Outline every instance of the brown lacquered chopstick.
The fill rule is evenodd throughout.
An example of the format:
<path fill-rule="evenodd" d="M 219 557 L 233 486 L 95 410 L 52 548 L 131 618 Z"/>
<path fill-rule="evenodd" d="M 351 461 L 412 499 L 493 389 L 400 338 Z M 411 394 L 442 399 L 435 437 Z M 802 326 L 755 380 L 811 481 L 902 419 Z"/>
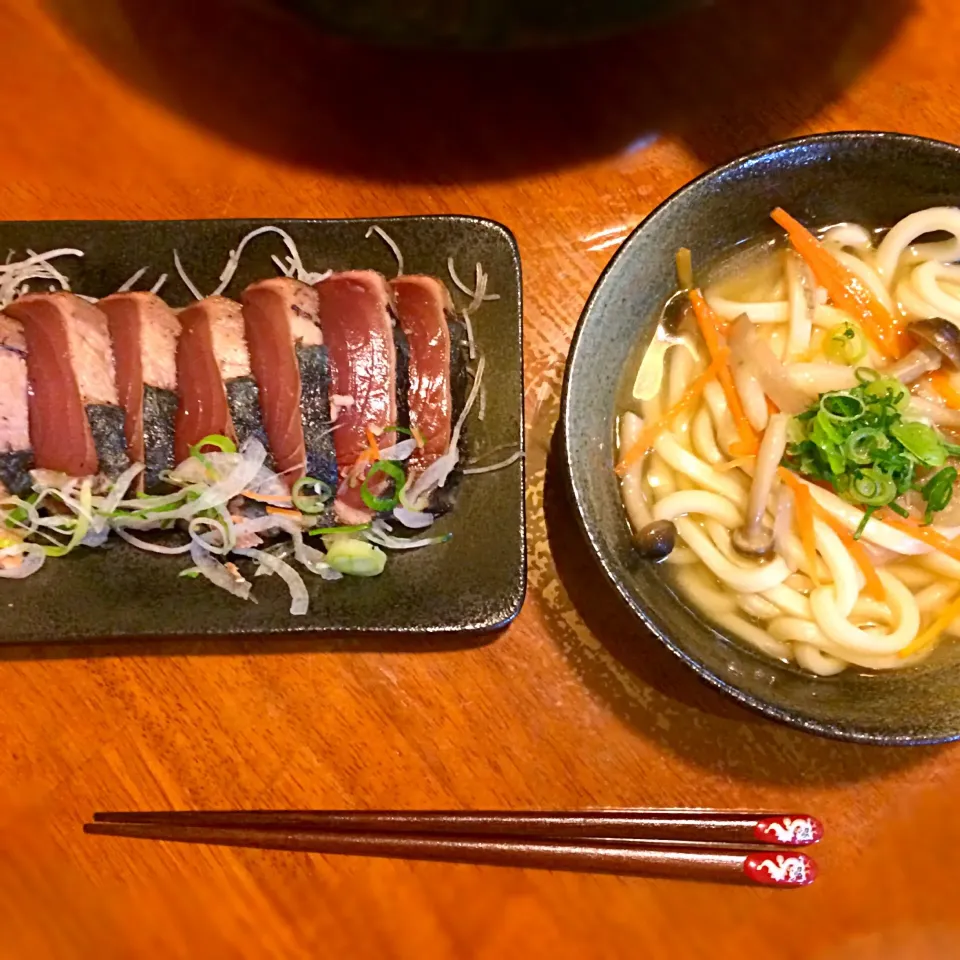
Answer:
<path fill-rule="evenodd" d="M 712 810 L 674 810 L 634 809 L 566 812 L 538 811 L 268 811 L 172 811 L 95 813 L 94 821 L 120 823 L 156 823 L 212 827 L 441 835 L 527 837 L 541 839 L 593 839 L 804 846 L 821 840 L 823 827 L 813 816 L 798 814 L 770 814 L 719 812 Z"/>
<path fill-rule="evenodd" d="M 83 826 L 86 833 L 134 838 L 306 852 L 454 862 L 487 865 L 746 883 L 779 887 L 806 886 L 816 878 L 816 864 L 801 851 L 775 852 L 711 848 L 624 845 L 606 841 L 597 843 L 503 837 L 493 838 L 412 835 L 389 833 L 200 826 L 157 822 L 110 822 L 101 820 Z"/>

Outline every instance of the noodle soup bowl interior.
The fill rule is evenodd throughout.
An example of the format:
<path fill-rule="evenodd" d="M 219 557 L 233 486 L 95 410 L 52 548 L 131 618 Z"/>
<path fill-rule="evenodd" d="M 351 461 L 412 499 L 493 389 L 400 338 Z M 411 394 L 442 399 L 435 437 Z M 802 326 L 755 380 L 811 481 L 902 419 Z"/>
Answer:
<path fill-rule="evenodd" d="M 908 214 L 933 206 L 960 206 L 960 148 L 940 142 L 890 133 L 852 132 L 813 136 L 777 144 L 718 167 L 679 190 L 648 216 L 623 244 L 597 283 L 578 324 L 567 365 L 561 421 L 571 497 L 587 541 L 609 581 L 637 617 L 637 644 L 652 642 L 646 628 L 709 683 L 765 715 L 820 735 L 863 742 L 910 745 L 960 739 L 960 640 L 946 639 L 923 661 L 899 670 L 872 673 L 854 666 L 830 678 L 815 676 L 792 663 L 781 662 L 722 632 L 678 594 L 669 566 L 642 559 L 634 546 L 615 474 L 618 399 L 644 348 L 654 336 L 663 305 L 677 289 L 676 250 L 689 247 L 697 273 L 744 245 L 784 235 L 769 217 L 773 208 L 782 207 L 813 230 L 849 221 L 875 228 L 889 227 Z"/>

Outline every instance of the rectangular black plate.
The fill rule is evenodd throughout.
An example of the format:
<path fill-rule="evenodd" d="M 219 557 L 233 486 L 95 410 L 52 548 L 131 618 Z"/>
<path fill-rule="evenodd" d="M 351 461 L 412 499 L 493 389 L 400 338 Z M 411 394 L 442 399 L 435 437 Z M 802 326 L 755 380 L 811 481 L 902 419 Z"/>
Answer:
<path fill-rule="evenodd" d="M 39 573 L 23 581 L 0 581 L 0 643 L 93 640 L 98 638 L 259 634 L 483 631 L 503 626 L 519 611 L 525 592 L 524 474 L 522 461 L 502 470 L 463 478 L 455 510 L 431 529 L 454 533 L 451 542 L 417 551 L 391 552 L 381 577 L 326 582 L 305 573 L 312 600 L 307 616 L 290 617 L 288 592 L 275 576 L 254 579 L 255 605 L 229 596 L 205 581 L 177 577 L 187 559 L 146 554 L 118 541 L 96 550 L 83 548 L 63 559 L 49 561 Z M 502 447 L 495 460 L 523 446 L 521 273 L 517 246 L 511 233 L 499 223 L 465 216 L 426 216 L 369 220 L 46 221 L 0 223 L 0 249 L 45 251 L 57 247 L 76 247 L 86 252 L 83 259 L 66 258 L 56 261 L 77 292 L 99 297 L 110 294 L 142 265 L 150 268 L 137 287 L 146 290 L 163 271 L 171 275 L 160 293 L 173 307 L 185 305 L 192 298 L 174 270 L 172 251 L 176 248 L 187 273 L 202 293 L 213 291 L 230 250 L 252 229 L 271 222 L 291 233 L 308 270 L 372 268 L 392 277 L 397 269 L 391 252 L 377 236 L 364 237 L 375 222 L 393 237 L 404 255 L 406 273 L 425 273 L 448 279 L 447 256 L 452 256 L 460 276 L 472 287 L 475 262 L 480 261 L 490 276 L 488 290 L 501 298 L 484 304 L 472 321 L 478 350 L 485 356 L 486 411 L 481 422 L 475 408 L 467 423 L 467 456 Z M 278 235 L 267 234 L 250 242 L 226 295 L 236 297 L 247 283 L 277 273 L 269 257 L 287 253 Z M 468 299 L 452 288 L 458 307 Z"/>

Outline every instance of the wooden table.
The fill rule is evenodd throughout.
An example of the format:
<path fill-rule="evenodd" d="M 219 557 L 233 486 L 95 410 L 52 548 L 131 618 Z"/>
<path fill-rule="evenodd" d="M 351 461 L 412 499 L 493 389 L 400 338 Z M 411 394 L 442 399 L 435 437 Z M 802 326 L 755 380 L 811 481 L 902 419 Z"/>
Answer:
<path fill-rule="evenodd" d="M 0 668 L 0 956 L 14 958 L 506 958 L 764 957 L 849 960 L 960 957 L 954 853 L 960 843 L 958 748 L 876 749 L 818 740 L 756 717 L 707 688 L 625 618 L 585 556 L 548 455 L 565 352 L 580 306 L 608 257 L 633 225 L 672 190 L 712 163 L 785 135 L 851 127 L 886 128 L 956 139 L 960 114 L 960 9 L 942 0 L 853 0 L 828 5 L 798 0 L 718 0 L 714 9 L 590 51 L 479 59 L 375 54 L 333 44 L 283 16 L 223 0 L 0 0 L 4 52 L 0 86 L 0 213 L 6 218 L 333 216 L 466 212 L 505 221 L 520 239 L 526 284 L 526 407 L 529 420 L 530 591 L 523 612 L 509 631 L 476 649 L 391 652 L 389 640 L 366 652 L 325 653 L 309 643 L 212 643 L 7 651 Z M 775 892 L 666 882 L 178 846 L 84 837 L 79 826 L 94 809 L 234 806 L 573 807 L 582 805 L 699 805 L 803 808 L 827 821 L 820 881 L 806 892 Z"/>

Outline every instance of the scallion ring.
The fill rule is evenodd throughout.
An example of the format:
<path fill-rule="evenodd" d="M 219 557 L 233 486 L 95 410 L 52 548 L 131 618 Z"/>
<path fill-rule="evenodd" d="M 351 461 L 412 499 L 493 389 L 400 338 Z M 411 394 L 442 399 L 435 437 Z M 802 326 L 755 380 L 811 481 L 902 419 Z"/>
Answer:
<path fill-rule="evenodd" d="M 318 514 L 322 512 L 326 504 L 334 493 L 327 484 L 320 480 L 305 475 L 296 481 L 291 492 L 291 499 L 295 507 L 303 513 L 308 514 Z M 312 487 L 313 495 L 304 495 L 304 487 Z"/>
<path fill-rule="evenodd" d="M 820 398 L 820 409 L 829 419 L 841 422 L 851 422 L 862 416 L 865 411 L 865 405 L 860 398 L 848 392 L 839 391 L 823 394 Z"/>
<path fill-rule="evenodd" d="M 379 460 L 371 466 L 360 488 L 361 496 L 366 506 L 371 510 L 378 513 L 393 509 L 400 501 L 400 493 L 405 485 L 406 479 L 404 472 L 397 464 L 390 461 Z M 379 473 L 383 473 L 395 481 L 394 493 L 388 498 L 377 497 L 370 489 L 371 479 Z"/>
<path fill-rule="evenodd" d="M 199 458 L 205 447 L 214 447 L 219 451 L 225 453 L 237 453 L 237 448 L 235 442 L 227 436 L 216 434 L 212 434 L 204 437 L 188 449 L 191 457 Z"/>

